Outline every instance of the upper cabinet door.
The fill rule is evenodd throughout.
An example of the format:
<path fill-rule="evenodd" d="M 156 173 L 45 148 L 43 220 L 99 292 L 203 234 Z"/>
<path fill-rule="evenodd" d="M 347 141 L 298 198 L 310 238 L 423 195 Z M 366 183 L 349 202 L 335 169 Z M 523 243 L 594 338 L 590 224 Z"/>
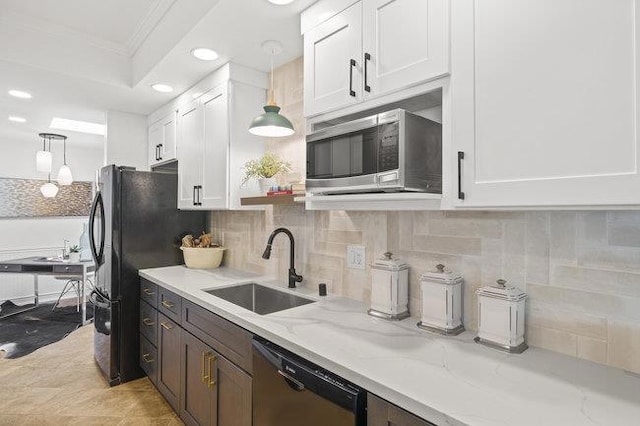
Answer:
<path fill-rule="evenodd" d="M 226 209 L 228 201 L 229 151 L 229 133 L 227 96 L 226 85 L 222 88 L 214 89 L 210 93 L 203 95 L 202 100 L 204 131 L 202 158 L 202 187 L 200 196 L 203 209 Z"/>
<path fill-rule="evenodd" d="M 176 133 L 177 129 L 176 122 L 176 118 L 177 112 L 173 112 L 162 120 L 163 137 L 162 146 L 162 156 L 162 161 L 176 160 Z"/>
<path fill-rule="evenodd" d="M 201 183 L 202 153 L 202 138 L 203 126 L 202 109 L 197 100 L 185 107 L 178 112 L 178 139 L 179 143 L 178 154 L 178 177 L 179 181 L 178 208 L 183 209 L 198 209 L 197 199 L 198 187 Z"/>
<path fill-rule="evenodd" d="M 364 0 L 363 17 L 363 68 L 365 97 L 375 96 L 391 92 L 447 74 L 449 70 L 449 0 Z"/>
<path fill-rule="evenodd" d="M 639 146 L 636 131 L 638 119 L 637 103 L 639 94 L 637 52 L 640 16 L 637 0 L 456 0 L 452 2 L 452 136 L 454 150 L 463 152 L 464 158 L 459 161 L 462 181 L 460 198 L 455 184 L 453 197 L 457 206 L 497 206 L 640 205 Z M 451 159 L 454 170 L 459 166 Z"/>
<path fill-rule="evenodd" d="M 362 6 L 359 2 L 304 34 L 304 100 L 305 115 L 309 116 L 343 107 L 359 102 L 362 98 Z"/>
<path fill-rule="evenodd" d="M 163 137 L 163 133 L 162 120 L 149 126 L 148 131 L 148 158 L 149 166 L 154 166 L 160 162 L 160 147 L 162 143 Z"/>

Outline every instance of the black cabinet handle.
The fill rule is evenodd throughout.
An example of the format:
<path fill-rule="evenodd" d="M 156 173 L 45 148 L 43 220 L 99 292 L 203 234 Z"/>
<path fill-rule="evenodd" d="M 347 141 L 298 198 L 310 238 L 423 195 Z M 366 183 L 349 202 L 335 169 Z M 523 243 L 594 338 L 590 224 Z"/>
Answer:
<path fill-rule="evenodd" d="M 158 161 L 158 145 L 156 145 L 155 148 L 155 161 Z"/>
<path fill-rule="evenodd" d="M 458 151 L 458 199 L 463 200 L 465 199 L 465 194 L 462 190 L 462 161 L 464 158 L 464 152 L 460 151 Z"/>
<path fill-rule="evenodd" d="M 195 206 L 197 205 L 196 200 L 196 194 L 197 186 L 193 186 L 193 193 L 192 197 L 193 205 Z"/>
<path fill-rule="evenodd" d="M 356 65 L 356 63 L 355 59 L 350 59 L 349 72 L 349 92 L 350 96 L 355 97 L 356 93 L 353 89 L 353 69 Z"/>
<path fill-rule="evenodd" d="M 364 56 L 364 90 L 367 92 L 371 92 L 371 88 L 368 84 L 368 63 L 371 59 L 371 55 L 369 53 L 365 53 Z"/>
<path fill-rule="evenodd" d="M 161 160 L 163 159 L 162 156 L 162 150 L 163 144 L 159 144 L 158 147 L 158 156 L 159 158 L 157 159 Z"/>
<path fill-rule="evenodd" d="M 198 185 L 200 186 L 197 186 L 197 205 L 202 207 L 201 196 L 202 185 Z"/>

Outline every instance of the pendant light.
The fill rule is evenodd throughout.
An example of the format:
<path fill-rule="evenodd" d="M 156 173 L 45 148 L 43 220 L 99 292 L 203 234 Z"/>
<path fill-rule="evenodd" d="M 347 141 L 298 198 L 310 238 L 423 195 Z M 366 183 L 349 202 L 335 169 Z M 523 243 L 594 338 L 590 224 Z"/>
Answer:
<path fill-rule="evenodd" d="M 65 186 L 70 185 L 73 181 L 73 179 L 71 171 L 67 164 L 66 157 L 66 142 L 67 136 L 59 135 L 63 137 L 63 145 L 64 149 L 63 154 L 63 164 L 59 170 L 57 178 L 58 183 Z"/>
<path fill-rule="evenodd" d="M 40 190 L 42 194 L 45 198 L 53 198 L 57 195 L 58 191 L 58 187 L 54 184 L 51 181 L 51 176 L 49 173 L 48 178 L 48 182 L 44 184 L 40 187 Z"/>
<path fill-rule="evenodd" d="M 44 133 L 38 134 L 43 140 L 43 149 L 37 152 L 36 159 L 36 168 L 37 172 L 44 173 L 50 173 L 52 166 L 52 155 L 50 151 L 50 139 L 49 142 L 49 151 L 46 145 L 47 140 Z"/>
<path fill-rule="evenodd" d="M 257 136 L 270 137 L 283 137 L 293 135 L 295 132 L 292 123 L 285 117 L 279 113 L 281 108 L 276 104 L 274 97 L 273 72 L 273 57 L 282 52 L 283 48 L 281 43 L 277 41 L 267 41 L 262 44 L 263 50 L 271 55 L 271 71 L 270 90 L 268 103 L 264 107 L 265 112 L 254 119 L 249 128 L 249 132 Z"/>

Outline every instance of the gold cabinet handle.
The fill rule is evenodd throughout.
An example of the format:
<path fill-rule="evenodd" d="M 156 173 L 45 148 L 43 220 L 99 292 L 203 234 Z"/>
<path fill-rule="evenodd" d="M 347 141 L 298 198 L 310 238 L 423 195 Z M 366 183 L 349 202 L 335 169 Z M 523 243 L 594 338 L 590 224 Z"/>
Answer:
<path fill-rule="evenodd" d="M 206 358 L 208 354 L 210 353 L 202 351 L 201 362 L 201 379 L 203 384 L 207 383 L 209 377 L 206 373 L 205 368 L 206 370 Z"/>
<path fill-rule="evenodd" d="M 174 327 L 164 322 L 161 322 L 161 326 L 167 330 L 170 330 Z"/>
<path fill-rule="evenodd" d="M 148 326 L 152 326 L 156 323 L 154 321 L 149 318 L 144 318 L 142 321 L 144 325 Z"/>
<path fill-rule="evenodd" d="M 145 295 L 150 296 L 154 295 L 156 293 L 147 288 L 144 288 L 143 291 Z"/>
<path fill-rule="evenodd" d="M 215 386 L 216 382 L 214 379 L 214 375 L 213 364 L 217 359 L 216 355 L 210 354 L 208 360 L 208 367 L 209 373 L 207 387 L 211 389 L 214 385 Z"/>
<path fill-rule="evenodd" d="M 170 309 L 174 307 L 174 304 L 170 302 L 164 301 L 162 301 L 162 305 L 167 308 Z"/>
<path fill-rule="evenodd" d="M 143 354 L 142 357 L 145 362 L 145 363 L 150 364 L 148 363 L 153 363 L 155 361 L 149 353 L 145 353 L 147 354 Z"/>

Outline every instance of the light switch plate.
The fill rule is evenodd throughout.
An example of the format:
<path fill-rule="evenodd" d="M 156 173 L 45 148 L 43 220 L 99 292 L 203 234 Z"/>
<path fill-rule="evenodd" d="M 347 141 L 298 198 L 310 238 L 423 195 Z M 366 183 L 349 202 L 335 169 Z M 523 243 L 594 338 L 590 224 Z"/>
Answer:
<path fill-rule="evenodd" d="M 347 266 L 348 268 L 365 270 L 365 247 L 358 245 L 348 245 L 346 259 L 347 257 Z"/>

